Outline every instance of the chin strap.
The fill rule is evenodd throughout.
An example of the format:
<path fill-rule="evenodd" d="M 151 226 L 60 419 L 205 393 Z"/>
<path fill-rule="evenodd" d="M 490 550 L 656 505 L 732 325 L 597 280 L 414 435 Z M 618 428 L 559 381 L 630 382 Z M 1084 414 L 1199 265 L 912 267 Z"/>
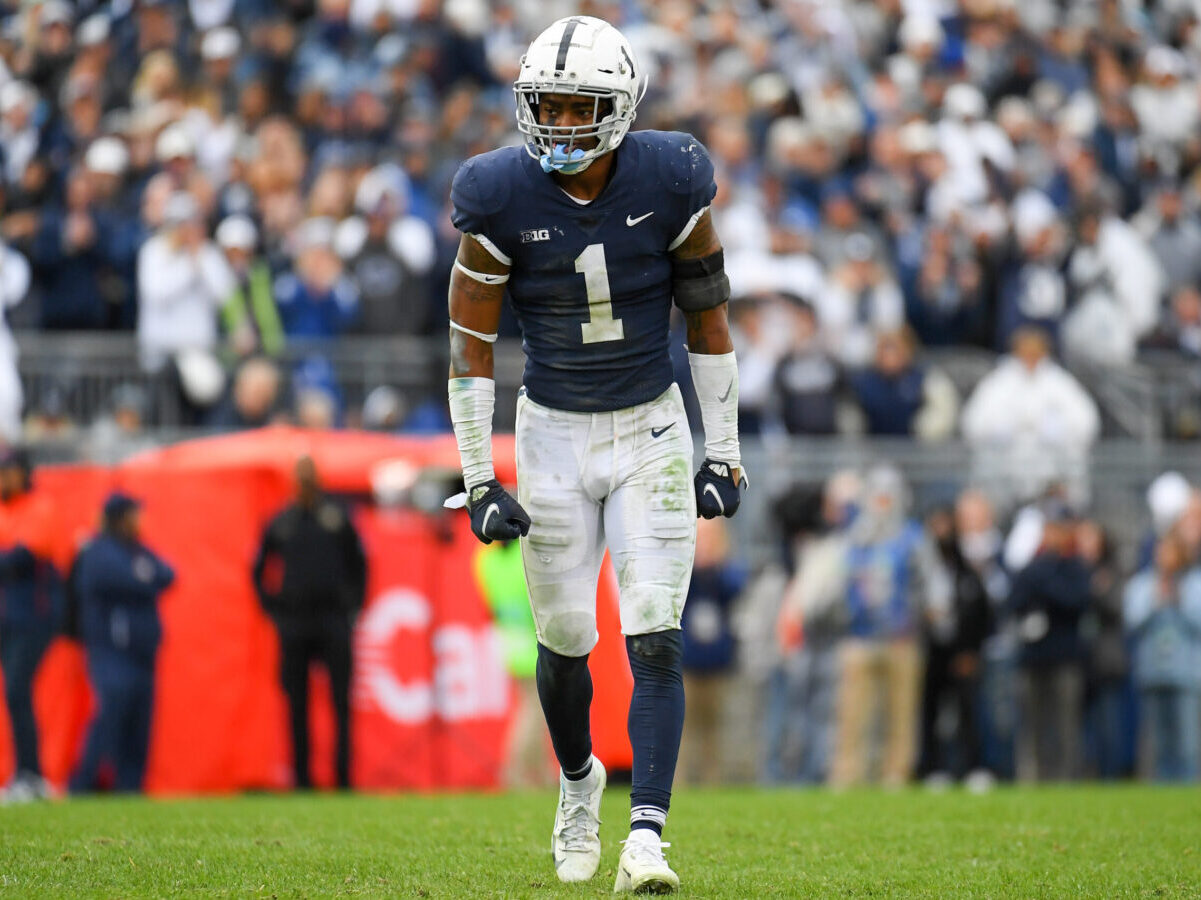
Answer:
<path fill-rule="evenodd" d="M 541 166 L 546 173 L 556 171 L 566 174 L 574 174 L 585 170 L 592 160 L 584 160 L 585 151 L 577 147 L 567 151 L 567 144 L 554 144 L 550 154 L 543 154 L 539 159 Z"/>

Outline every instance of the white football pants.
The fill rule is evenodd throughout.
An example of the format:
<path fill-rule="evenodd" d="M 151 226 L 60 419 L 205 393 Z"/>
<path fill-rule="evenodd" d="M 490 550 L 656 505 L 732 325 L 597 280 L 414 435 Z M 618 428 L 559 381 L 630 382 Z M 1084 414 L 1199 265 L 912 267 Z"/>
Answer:
<path fill-rule="evenodd" d="M 692 568 L 696 531 L 696 513 L 692 471 L 693 443 L 679 389 L 675 384 L 653 401 L 613 412 L 584 413 L 555 410 L 536 403 L 522 393 L 518 398 L 516 425 L 518 499 L 533 520 L 528 534 L 520 543 L 539 643 L 562 656 L 577 657 L 588 654 L 597 641 L 596 588 L 606 543 L 619 584 L 621 629 L 624 634 L 644 634 L 678 628 Z"/>

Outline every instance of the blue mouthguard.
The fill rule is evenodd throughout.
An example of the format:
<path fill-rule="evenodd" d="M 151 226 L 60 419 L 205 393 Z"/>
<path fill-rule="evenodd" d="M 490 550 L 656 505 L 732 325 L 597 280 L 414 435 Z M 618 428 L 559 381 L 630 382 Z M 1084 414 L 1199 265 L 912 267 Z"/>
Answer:
<path fill-rule="evenodd" d="M 580 163 L 585 155 L 585 151 L 579 147 L 574 148 L 568 153 L 565 144 L 554 144 L 551 154 L 543 154 L 539 159 L 544 172 L 558 171 L 568 175 L 577 171 Z"/>

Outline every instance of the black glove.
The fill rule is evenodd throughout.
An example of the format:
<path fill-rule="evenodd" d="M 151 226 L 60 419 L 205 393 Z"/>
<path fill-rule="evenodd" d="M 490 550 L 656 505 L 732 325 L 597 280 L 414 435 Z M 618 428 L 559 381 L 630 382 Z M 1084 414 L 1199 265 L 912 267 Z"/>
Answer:
<path fill-rule="evenodd" d="M 494 540 L 510 540 L 527 534 L 531 523 L 530 517 L 517 501 L 501 485 L 496 479 L 473 486 L 468 492 L 467 507 L 470 517 L 472 531 L 482 543 L 489 544 Z"/>
<path fill-rule="evenodd" d="M 698 516 L 709 519 L 719 516 L 732 517 L 739 507 L 742 495 L 748 484 L 745 474 L 740 471 L 738 483 L 734 480 L 732 467 L 727 463 L 720 462 L 706 458 L 703 462 L 694 480 Z"/>

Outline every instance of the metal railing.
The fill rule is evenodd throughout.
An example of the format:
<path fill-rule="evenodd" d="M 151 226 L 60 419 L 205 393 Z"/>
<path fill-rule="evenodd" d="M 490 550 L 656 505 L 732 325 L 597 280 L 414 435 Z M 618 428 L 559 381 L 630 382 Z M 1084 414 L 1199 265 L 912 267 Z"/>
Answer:
<path fill-rule="evenodd" d="M 64 333 L 24 332 L 17 335 L 20 356 L 18 365 L 28 409 L 37 409 L 50 394 L 57 394 L 66 412 L 77 423 L 89 423 L 109 411 L 114 390 L 123 384 L 140 387 L 149 405 L 144 419 L 154 427 L 177 428 L 187 424 L 169 374 L 145 372 L 139 364 L 136 339 L 133 334 L 80 332 Z M 286 376 L 312 356 L 319 356 L 329 363 L 347 406 L 358 406 L 373 387 L 388 384 L 410 397 L 443 395 L 448 364 L 448 349 L 446 340 L 405 336 L 386 337 L 354 337 L 331 341 L 291 341 L 277 361 Z M 495 355 L 499 400 L 500 427 L 512 427 L 511 412 L 507 421 L 503 418 L 520 384 L 524 358 L 519 342 L 510 341 L 497 344 Z M 231 373 L 235 366 L 227 361 Z"/>
<path fill-rule="evenodd" d="M 139 365 L 135 335 L 124 333 L 54 333 L 22 332 L 17 335 L 21 354 L 19 368 L 29 409 L 35 409 L 54 392 L 75 422 L 88 423 L 107 411 L 114 388 L 125 384 L 140 385 L 151 406 L 145 419 L 154 426 L 171 428 L 187 424 L 169 376 L 145 372 Z M 1152 363 L 1116 368 L 1075 368 L 1103 410 L 1107 435 L 1157 441 L 1166 435 L 1201 433 L 1201 366 L 1165 356 L 1152 358 Z M 278 360 L 286 375 L 315 354 L 329 363 L 348 407 L 357 406 L 376 385 L 391 385 L 412 399 L 442 395 L 449 359 L 445 338 L 357 336 L 331 341 L 292 341 Z M 927 349 L 923 358 L 945 371 L 965 398 L 995 364 L 997 356 L 979 348 Z M 519 340 L 500 340 L 495 346 L 498 428 L 511 428 L 515 395 L 521 381 L 524 357 Z"/>

